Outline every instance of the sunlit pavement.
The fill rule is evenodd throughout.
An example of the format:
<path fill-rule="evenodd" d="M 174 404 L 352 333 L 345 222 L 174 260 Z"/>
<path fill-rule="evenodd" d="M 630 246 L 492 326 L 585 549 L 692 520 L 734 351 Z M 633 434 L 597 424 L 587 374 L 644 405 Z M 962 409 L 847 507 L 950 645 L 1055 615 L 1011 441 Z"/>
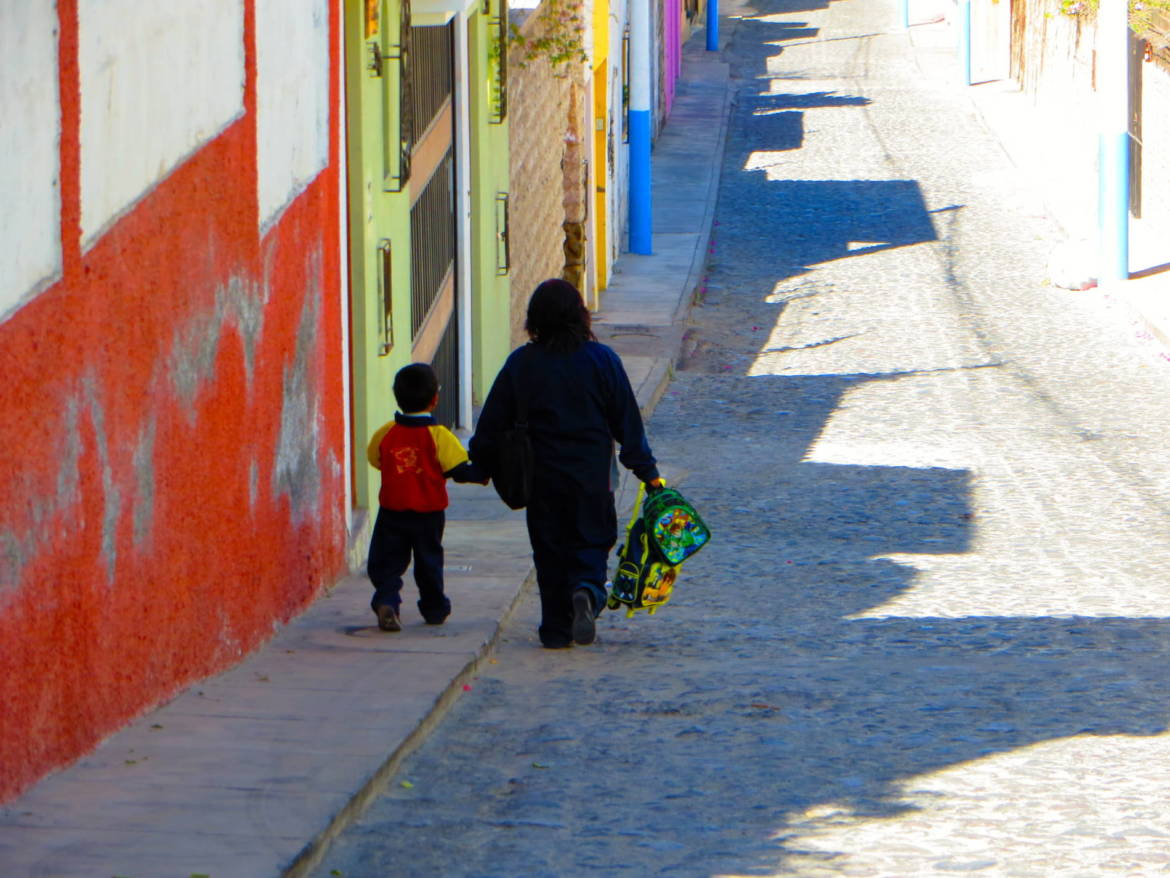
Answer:
<path fill-rule="evenodd" d="M 651 440 L 668 476 L 699 506 L 716 539 L 685 567 L 674 603 L 652 618 L 602 617 L 597 646 L 552 653 L 537 648 L 532 595 L 505 628 L 503 641 L 463 699 L 368 812 L 329 851 L 317 875 L 917 875 L 958 871 L 1001 876 L 1142 875 L 1170 872 L 1170 581 L 1170 363 L 1135 311 L 1118 297 L 1057 290 L 1046 283 L 1047 256 L 1067 232 L 1023 167 L 1012 163 L 968 94 L 958 88 L 945 21 L 894 33 L 890 4 L 759 2 L 737 9 L 724 34 L 734 94 L 711 258 L 677 372 L 650 422 Z"/>

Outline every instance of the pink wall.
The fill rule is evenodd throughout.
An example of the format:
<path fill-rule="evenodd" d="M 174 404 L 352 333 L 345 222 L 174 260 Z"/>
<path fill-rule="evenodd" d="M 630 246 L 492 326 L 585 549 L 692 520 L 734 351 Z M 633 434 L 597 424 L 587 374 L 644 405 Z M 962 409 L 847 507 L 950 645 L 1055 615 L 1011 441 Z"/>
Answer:
<path fill-rule="evenodd" d="M 330 163 L 261 239 L 257 219 L 255 0 L 245 3 L 246 114 L 170 173 L 85 253 L 81 248 L 78 33 L 77 0 L 59 0 L 63 277 L 0 326 L 0 613 L 0 800 L 10 799 L 48 771 L 81 755 L 122 724 L 195 680 L 231 665 L 309 603 L 343 569 L 345 538 L 341 309 L 339 299 L 337 111 L 330 112 Z M 334 40 L 330 49 L 330 95 L 338 93 L 339 60 Z M 330 4 L 330 32 L 338 33 L 338 4 Z"/>
<path fill-rule="evenodd" d="M 682 0 L 663 0 L 663 13 L 665 17 L 663 33 L 664 37 L 662 62 L 664 73 L 664 97 L 666 116 L 670 113 L 676 91 L 676 83 L 681 73 L 682 46 L 681 39 L 682 19 L 683 15 Z"/>

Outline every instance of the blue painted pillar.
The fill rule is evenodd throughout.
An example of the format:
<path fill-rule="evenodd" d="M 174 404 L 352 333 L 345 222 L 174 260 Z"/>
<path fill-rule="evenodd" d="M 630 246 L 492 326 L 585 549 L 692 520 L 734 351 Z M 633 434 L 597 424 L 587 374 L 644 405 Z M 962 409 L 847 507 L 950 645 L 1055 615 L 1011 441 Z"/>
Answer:
<path fill-rule="evenodd" d="M 962 83 L 968 86 L 972 84 L 971 39 L 971 27 L 972 23 L 971 10 L 971 0 L 959 0 L 957 11 L 958 50 L 960 65 L 960 74 Z"/>
<path fill-rule="evenodd" d="M 629 249 L 633 254 L 652 254 L 651 144 L 651 81 L 650 0 L 630 0 L 630 66 L 629 152 L 630 172 L 629 226 Z"/>
<path fill-rule="evenodd" d="M 1128 14 L 1126 0 L 1101 0 L 1098 11 L 1097 38 L 1099 121 L 1099 225 L 1100 259 L 1098 274 L 1099 283 L 1129 279 L 1129 58 Z"/>
<path fill-rule="evenodd" d="M 719 47 L 719 11 L 718 0 L 708 0 L 706 22 L 706 49 L 709 51 L 718 51 Z"/>

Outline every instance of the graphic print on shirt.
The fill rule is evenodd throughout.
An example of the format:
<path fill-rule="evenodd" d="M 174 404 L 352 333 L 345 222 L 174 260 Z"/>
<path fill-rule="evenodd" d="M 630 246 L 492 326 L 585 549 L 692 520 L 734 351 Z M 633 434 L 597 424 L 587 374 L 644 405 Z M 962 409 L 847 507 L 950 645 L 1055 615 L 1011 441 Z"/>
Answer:
<path fill-rule="evenodd" d="M 394 449 L 393 454 L 395 461 L 396 469 L 399 474 L 406 473 L 422 473 L 422 468 L 419 464 L 418 457 L 418 450 L 414 447 L 407 446 Z"/>

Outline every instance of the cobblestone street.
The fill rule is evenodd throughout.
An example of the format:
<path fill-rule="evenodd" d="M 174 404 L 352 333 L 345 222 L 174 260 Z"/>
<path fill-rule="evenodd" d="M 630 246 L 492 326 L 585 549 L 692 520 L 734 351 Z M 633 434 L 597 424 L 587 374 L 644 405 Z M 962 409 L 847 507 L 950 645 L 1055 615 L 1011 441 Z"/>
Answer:
<path fill-rule="evenodd" d="M 705 297 L 693 311 L 679 369 L 647 426 L 665 475 L 695 503 L 715 533 L 711 547 L 685 566 L 674 601 L 655 617 L 604 614 L 597 645 L 553 652 L 538 648 L 534 593 L 514 616 L 490 664 L 362 818 L 333 844 L 317 876 L 833 875 L 902 876 L 958 871 L 1002 877 L 1170 874 L 1170 358 L 1121 304 L 1095 292 L 1073 293 L 1048 286 L 1045 263 L 1063 232 L 956 85 L 950 30 L 940 24 L 894 33 L 892 4 L 758 0 L 724 24 L 734 92 Z"/>

